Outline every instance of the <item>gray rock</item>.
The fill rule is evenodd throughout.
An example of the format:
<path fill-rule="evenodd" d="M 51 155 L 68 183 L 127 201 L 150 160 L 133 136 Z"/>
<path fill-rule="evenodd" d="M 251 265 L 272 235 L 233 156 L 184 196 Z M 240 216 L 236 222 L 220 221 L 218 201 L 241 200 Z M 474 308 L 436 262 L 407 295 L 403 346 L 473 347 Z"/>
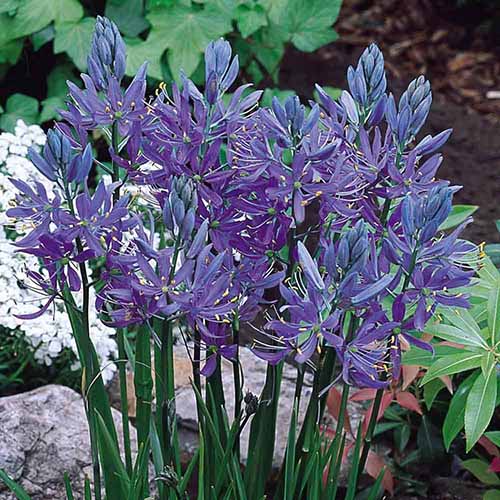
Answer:
<path fill-rule="evenodd" d="M 83 498 L 83 487 L 85 475 L 92 477 L 91 457 L 87 423 L 82 398 L 77 392 L 64 386 L 48 385 L 26 393 L 0 398 L 0 466 L 15 480 L 21 484 L 34 500 L 65 500 L 63 477 L 65 471 L 69 474 L 74 492 L 75 498 Z M 15 496 L 8 491 L 0 480 L 0 500 L 15 500 Z M 122 434 L 120 413 L 113 409 L 113 415 L 120 439 Z M 132 446 L 136 449 L 135 432 L 131 428 Z"/>

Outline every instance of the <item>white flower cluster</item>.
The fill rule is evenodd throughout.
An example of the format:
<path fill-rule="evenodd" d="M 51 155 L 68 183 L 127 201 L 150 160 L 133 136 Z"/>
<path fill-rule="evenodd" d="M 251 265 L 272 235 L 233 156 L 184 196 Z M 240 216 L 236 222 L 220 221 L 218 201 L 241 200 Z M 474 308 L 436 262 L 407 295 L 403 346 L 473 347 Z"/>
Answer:
<path fill-rule="evenodd" d="M 69 320 L 62 305 L 58 304 L 39 318 L 27 321 L 14 316 L 33 312 L 41 301 L 35 293 L 22 285 L 25 278 L 24 268 L 35 269 L 39 264 L 36 257 L 14 252 L 12 241 L 7 238 L 3 225 L 9 222 L 5 214 L 13 195 L 13 188 L 8 179 L 10 177 L 26 181 L 36 180 L 49 187 L 47 181 L 26 157 L 30 146 L 39 147 L 45 143 L 46 138 L 42 129 L 35 125 L 27 126 L 19 119 L 14 133 L 0 133 L 0 310 L 1 326 L 8 329 L 21 331 L 35 350 L 35 358 L 40 364 L 51 365 L 53 361 L 65 349 L 71 349 L 76 355 L 77 351 Z M 117 354 L 116 342 L 113 337 L 114 330 L 105 326 L 97 317 L 95 310 L 91 308 L 89 321 L 92 339 L 100 360 L 104 381 L 110 381 L 117 366 L 111 361 Z M 76 361 L 72 368 L 77 369 L 79 365 Z"/>

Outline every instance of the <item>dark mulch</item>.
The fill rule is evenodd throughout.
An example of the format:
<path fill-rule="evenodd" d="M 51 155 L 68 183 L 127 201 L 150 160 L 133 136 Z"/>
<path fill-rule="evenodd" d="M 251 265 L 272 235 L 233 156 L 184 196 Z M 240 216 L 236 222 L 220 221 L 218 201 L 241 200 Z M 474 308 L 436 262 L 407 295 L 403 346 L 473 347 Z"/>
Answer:
<path fill-rule="evenodd" d="M 286 56 L 280 78 L 280 87 L 294 89 L 303 96 L 310 97 L 314 83 L 342 88 L 346 88 L 346 69 L 351 64 L 355 64 L 364 47 L 375 40 L 384 52 L 391 90 L 398 96 L 413 78 L 424 73 L 432 82 L 435 99 L 424 133 L 436 133 L 451 126 L 455 132 L 443 151 L 445 159 L 439 176 L 464 187 L 456 196 L 456 203 L 480 205 L 474 224 L 467 229 L 466 236 L 476 242 L 487 241 L 500 241 L 500 237 L 495 228 L 495 220 L 500 218 L 500 206 L 498 199 L 500 186 L 500 99 L 487 99 L 487 91 L 500 90 L 500 55 L 496 29 L 486 26 L 495 19 L 496 10 L 476 4 L 474 8 L 458 9 L 454 1 L 404 0 L 345 0 L 337 27 L 340 36 L 339 40 L 313 54 L 302 54 L 290 49 Z"/>

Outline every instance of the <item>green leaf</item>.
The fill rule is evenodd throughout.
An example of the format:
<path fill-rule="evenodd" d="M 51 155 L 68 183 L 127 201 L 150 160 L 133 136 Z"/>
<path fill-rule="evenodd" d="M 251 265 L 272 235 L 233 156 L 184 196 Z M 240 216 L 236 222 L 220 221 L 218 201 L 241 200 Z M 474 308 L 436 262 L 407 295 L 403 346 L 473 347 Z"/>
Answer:
<path fill-rule="evenodd" d="M 497 389 L 496 371 L 493 367 L 486 376 L 481 372 L 475 382 L 467 398 L 465 413 L 466 450 L 469 452 L 482 435 L 488 426 L 493 415 L 496 403 Z"/>
<path fill-rule="evenodd" d="M 78 79 L 75 78 L 73 65 L 69 62 L 67 62 L 56 66 L 49 74 L 47 78 L 47 97 L 56 97 L 65 98 L 68 93 L 67 80 L 74 81 L 73 83 L 78 84 Z"/>
<path fill-rule="evenodd" d="M 65 472 L 63 477 L 65 486 L 66 498 L 66 500 L 74 500 L 74 497 L 70 480 L 69 476 L 67 472 Z"/>
<path fill-rule="evenodd" d="M 260 28 L 267 25 L 268 22 L 265 10 L 259 4 L 255 4 L 252 8 L 246 5 L 242 5 L 238 6 L 236 13 L 237 25 L 242 37 L 246 38 L 256 32 Z"/>
<path fill-rule="evenodd" d="M 23 0 L 19 5 L 14 16 L 1 20 L 2 28 L 0 31 L 0 46 L 9 40 L 26 36 L 38 32 L 54 21 L 58 23 L 70 21 L 76 21 L 82 17 L 83 13 L 83 9 L 78 0 Z"/>
<path fill-rule="evenodd" d="M 462 329 L 452 326 L 440 323 L 435 323 L 426 326 L 426 332 L 436 336 L 442 339 L 477 348 L 486 349 L 488 346 L 480 334 L 475 331 L 468 329 Z"/>
<path fill-rule="evenodd" d="M 466 309 L 453 309 L 449 307 L 439 309 L 438 313 L 445 318 L 446 321 L 465 332 L 471 332 L 477 341 L 483 338 L 480 327 L 479 326 L 470 312 Z"/>
<path fill-rule="evenodd" d="M 500 490 L 489 490 L 485 492 L 482 498 L 482 500 L 500 500 Z"/>
<path fill-rule="evenodd" d="M 104 421 L 100 414 L 96 411 L 95 419 L 96 417 L 99 452 L 105 481 L 104 482 L 106 490 L 106 498 L 109 500 L 122 500 L 128 497 L 130 486 L 130 479 L 120 457 L 118 447 L 108 430 Z"/>
<path fill-rule="evenodd" d="M 456 354 L 442 357 L 432 364 L 425 375 L 420 384 L 423 385 L 438 377 L 466 371 L 471 369 L 478 368 L 481 364 L 483 353 L 460 352 Z"/>
<path fill-rule="evenodd" d="M 0 469 L 0 478 L 5 484 L 16 496 L 17 500 L 31 500 L 31 498 L 21 485 L 17 483 L 6 473 L 4 469 Z"/>
<path fill-rule="evenodd" d="M 55 33 L 54 25 L 50 24 L 41 30 L 31 35 L 31 38 L 35 51 L 37 51 L 44 45 L 54 39 Z"/>
<path fill-rule="evenodd" d="M 7 100 L 5 113 L 0 116 L 0 129 L 1 129 L 13 132 L 18 119 L 22 119 L 28 124 L 36 123 L 38 119 L 38 112 L 39 104 L 36 98 L 17 93 L 10 96 Z"/>
<path fill-rule="evenodd" d="M 452 442 L 464 426 L 465 407 L 468 395 L 470 390 L 478 376 L 480 372 L 474 372 L 462 382 L 455 392 L 451 400 L 443 425 L 443 437 L 446 450 L 448 451 Z"/>
<path fill-rule="evenodd" d="M 495 445 L 500 447 L 500 431 L 491 431 L 485 433 L 486 437 L 492 441 Z"/>
<path fill-rule="evenodd" d="M 58 112 L 59 109 L 65 109 L 65 100 L 60 97 L 55 96 L 53 97 L 49 97 L 42 101 L 42 110 L 40 114 L 39 120 L 40 124 L 53 119 L 60 119 L 60 116 Z"/>
<path fill-rule="evenodd" d="M 162 80 L 163 76 L 161 66 L 161 61 L 162 55 L 165 50 L 161 41 L 161 37 L 152 33 L 145 42 L 138 38 L 134 39 L 125 39 L 127 47 L 127 61 L 126 74 L 129 76 L 134 76 L 141 65 L 146 61 L 148 62 L 147 75 L 158 80 Z"/>
<path fill-rule="evenodd" d="M 341 5 L 341 0 L 333 0 L 326 2 L 323 0 L 268 0 L 267 3 L 269 7 L 269 15 L 272 21 L 282 29 L 286 34 L 286 40 L 291 42 L 300 50 L 308 52 L 314 51 L 323 45 L 327 44 L 335 40 L 338 36 L 332 27 L 338 16 Z"/>
<path fill-rule="evenodd" d="M 144 15 L 144 0 L 106 0 L 105 16 L 114 21 L 123 35 L 130 37 L 135 37 L 148 28 L 149 24 Z"/>
<path fill-rule="evenodd" d="M 485 251 L 487 255 L 488 255 L 495 265 L 499 266 L 500 264 L 500 244 L 496 243 L 492 244 L 489 244 L 485 245 Z"/>
<path fill-rule="evenodd" d="M 54 53 L 59 53 L 66 52 L 81 71 L 85 71 L 87 67 L 87 58 L 95 24 L 95 19 L 87 17 L 75 23 L 71 22 L 66 22 L 56 26 L 56 34 L 54 42 Z"/>
<path fill-rule="evenodd" d="M 328 86 L 323 86 L 322 88 L 333 100 L 337 100 L 340 96 L 342 92 L 342 89 L 334 87 Z M 319 101 L 319 97 L 317 92 L 318 91 L 314 90 L 314 97 L 316 101 Z"/>
<path fill-rule="evenodd" d="M 495 345 L 500 339 L 500 280 L 497 280 L 496 285 L 491 291 L 488 299 L 488 303 L 487 307 L 488 315 L 487 319 L 491 337 L 491 345 Z"/>
<path fill-rule="evenodd" d="M 438 394 L 446 385 L 438 378 L 436 378 L 424 386 L 424 400 L 428 410 L 430 410 L 434 401 Z"/>
<path fill-rule="evenodd" d="M 275 88 L 266 88 L 262 96 L 261 101 L 261 105 L 265 107 L 267 106 L 271 106 L 272 100 L 276 96 L 282 103 L 287 97 L 295 95 L 295 92 L 291 90 L 283 90 Z"/>
<path fill-rule="evenodd" d="M 15 13 L 15 11 L 18 7 L 20 3 L 21 0 L 3 0 L 1 4 L 0 5 L 0 14 L 5 13 Z"/>
<path fill-rule="evenodd" d="M 423 459 L 432 462 L 437 460 L 443 456 L 444 452 L 438 430 L 432 423 L 426 414 L 422 418 L 421 424 L 417 433 L 417 442 L 419 451 Z"/>
<path fill-rule="evenodd" d="M 487 485 L 494 486 L 500 485 L 500 480 L 497 475 L 497 474 L 488 470 L 489 464 L 485 461 L 478 459 L 470 459 L 462 462 L 462 466 L 467 470 L 473 474 L 478 480 Z"/>
<path fill-rule="evenodd" d="M 446 230 L 454 228 L 459 225 L 474 213 L 476 212 L 479 207 L 472 205 L 454 205 L 449 216 L 447 218 L 441 225 L 439 229 L 442 230 Z"/>
<path fill-rule="evenodd" d="M 433 345 L 434 353 L 428 351 L 414 346 L 411 346 L 410 350 L 403 353 L 402 361 L 405 366 L 414 366 L 429 367 L 434 362 L 441 357 L 458 353 L 460 350 L 454 347 L 448 346 Z"/>
<path fill-rule="evenodd" d="M 0 64 L 5 63 L 12 65 L 16 64 L 22 51 L 23 45 L 23 39 L 16 39 L 18 40 L 13 40 L 0 47 Z"/>
<path fill-rule="evenodd" d="M 231 20 L 224 15 L 224 11 L 213 4 L 206 5 L 201 9 L 195 9 L 184 5 L 176 4 L 171 7 L 153 9 L 147 17 L 152 26 L 152 33 L 161 35 L 163 42 L 163 48 L 168 48 L 168 62 L 173 75 L 179 77 L 181 69 L 189 76 L 194 72 L 208 43 L 213 40 L 231 31 Z"/>

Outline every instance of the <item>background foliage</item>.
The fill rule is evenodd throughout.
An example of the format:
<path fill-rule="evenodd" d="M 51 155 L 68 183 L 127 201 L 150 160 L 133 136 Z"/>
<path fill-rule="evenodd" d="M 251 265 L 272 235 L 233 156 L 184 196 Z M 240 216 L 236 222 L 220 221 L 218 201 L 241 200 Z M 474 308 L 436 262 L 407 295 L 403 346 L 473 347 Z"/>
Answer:
<path fill-rule="evenodd" d="M 339 14 L 341 0 L 220 0 L 89 0 L 4 0 L 0 6 L 0 76 L 4 88 L 9 92 L 9 81 L 26 89 L 26 94 L 15 91 L 1 101 L 0 128 L 13 131 L 16 119 L 21 118 L 27 123 L 42 123 L 57 117 L 57 110 L 63 106 L 67 79 L 77 81 L 78 72 L 86 71 L 86 59 L 92 35 L 96 15 L 105 15 L 116 22 L 127 44 L 127 76 L 134 75 L 144 60 L 149 60 L 148 75 L 152 84 L 157 80 L 169 81 L 182 70 L 198 84 L 203 78 L 202 54 L 209 41 L 223 36 L 229 39 L 239 56 L 243 72 L 242 78 L 258 83 L 265 81 L 277 84 L 279 75 L 279 64 L 289 43 L 301 51 L 311 52 L 335 40 L 338 35 L 332 27 Z M 43 70 L 41 85 L 33 85 L 33 73 Z"/>

